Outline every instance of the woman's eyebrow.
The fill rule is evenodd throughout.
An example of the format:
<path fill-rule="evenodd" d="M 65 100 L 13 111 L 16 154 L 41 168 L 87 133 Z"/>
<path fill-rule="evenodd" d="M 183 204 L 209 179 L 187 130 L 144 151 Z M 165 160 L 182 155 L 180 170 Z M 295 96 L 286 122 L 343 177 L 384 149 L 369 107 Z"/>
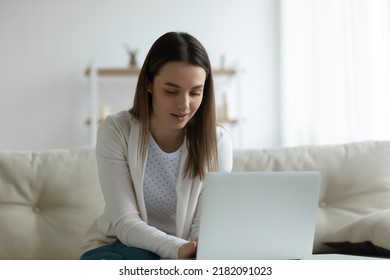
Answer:
<path fill-rule="evenodd" d="M 180 86 L 174 83 L 170 82 L 167 82 L 163 84 L 165 85 L 177 88 L 181 88 Z M 196 89 L 203 88 L 204 86 L 202 83 L 201 85 L 197 85 L 193 87 L 192 88 L 192 89 Z"/>
<path fill-rule="evenodd" d="M 170 82 L 167 82 L 163 84 L 165 85 L 177 88 L 182 88 L 178 85 Z"/>

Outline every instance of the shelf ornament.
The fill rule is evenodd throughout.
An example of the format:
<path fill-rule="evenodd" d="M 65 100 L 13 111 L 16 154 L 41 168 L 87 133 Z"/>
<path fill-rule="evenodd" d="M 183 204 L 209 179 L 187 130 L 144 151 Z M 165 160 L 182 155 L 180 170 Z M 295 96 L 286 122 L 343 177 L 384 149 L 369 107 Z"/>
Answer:
<path fill-rule="evenodd" d="M 127 45 L 129 44 L 124 43 L 124 45 L 125 49 L 128 54 L 130 58 L 129 62 L 129 66 L 132 68 L 136 68 L 137 66 L 137 61 L 136 56 L 138 53 L 138 49 L 132 49 Z"/>

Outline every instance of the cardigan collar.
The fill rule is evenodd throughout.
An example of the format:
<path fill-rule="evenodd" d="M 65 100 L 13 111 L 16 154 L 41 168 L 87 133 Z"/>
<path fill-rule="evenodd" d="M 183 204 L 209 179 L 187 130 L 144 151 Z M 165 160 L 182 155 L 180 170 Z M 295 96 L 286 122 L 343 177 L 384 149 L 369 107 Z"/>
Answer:
<path fill-rule="evenodd" d="M 143 191 L 143 181 L 147 158 L 146 158 L 142 165 L 138 149 L 140 138 L 140 125 L 139 121 L 134 121 L 129 134 L 128 145 L 128 161 L 129 167 L 132 177 L 134 189 L 136 196 L 141 218 L 143 221 L 147 222 L 147 215 Z M 188 207 L 190 200 L 192 185 L 193 180 L 187 176 L 183 177 L 185 165 L 188 155 L 188 150 L 186 138 L 185 138 L 180 162 L 180 166 L 178 176 L 176 183 L 177 207 L 176 212 L 176 235 L 180 237 L 186 234 L 184 231 Z"/>

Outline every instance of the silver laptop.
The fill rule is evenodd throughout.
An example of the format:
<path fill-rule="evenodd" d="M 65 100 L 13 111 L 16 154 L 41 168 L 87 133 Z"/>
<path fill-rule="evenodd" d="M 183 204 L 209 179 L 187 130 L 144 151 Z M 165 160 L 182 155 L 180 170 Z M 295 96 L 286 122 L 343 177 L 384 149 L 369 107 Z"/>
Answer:
<path fill-rule="evenodd" d="M 237 260 L 276 259 L 300 259 L 309 258 L 312 254 L 316 220 L 316 212 L 318 203 L 320 184 L 320 172 L 233 172 L 231 173 L 208 173 L 205 178 L 205 184 L 200 204 L 201 214 L 197 259 L 216 260 L 233 259 Z"/>

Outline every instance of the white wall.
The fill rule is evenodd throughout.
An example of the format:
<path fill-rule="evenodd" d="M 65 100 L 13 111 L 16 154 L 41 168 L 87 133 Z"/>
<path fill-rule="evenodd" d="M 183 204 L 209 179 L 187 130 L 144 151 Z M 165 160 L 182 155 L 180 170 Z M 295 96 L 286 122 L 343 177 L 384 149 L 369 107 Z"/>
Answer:
<path fill-rule="evenodd" d="M 0 150 L 27 150 L 65 148 L 89 145 L 88 127 L 84 123 L 89 114 L 88 81 L 83 72 L 92 60 L 98 66 L 127 66 L 128 57 L 123 47 L 124 42 L 140 50 L 138 60 L 141 65 L 149 48 L 156 38 L 168 31 L 186 31 L 197 37 L 205 46 L 209 53 L 213 65 L 218 66 L 222 54 L 226 55 L 226 66 L 238 64 L 244 71 L 241 78 L 241 100 L 245 120 L 242 132 L 242 148 L 251 148 L 277 146 L 279 142 L 278 81 L 278 1 L 272 0 L 212 0 L 183 1 L 179 0 L 149 1 L 125 0 L 102 1 L 79 0 L 59 1 L 45 0 L 25 1 L 0 0 L 0 9 Z M 123 83 L 115 85 L 122 90 L 123 109 L 130 108 L 132 87 Z M 114 98 L 112 78 L 99 82 L 103 101 L 110 93 Z"/>

